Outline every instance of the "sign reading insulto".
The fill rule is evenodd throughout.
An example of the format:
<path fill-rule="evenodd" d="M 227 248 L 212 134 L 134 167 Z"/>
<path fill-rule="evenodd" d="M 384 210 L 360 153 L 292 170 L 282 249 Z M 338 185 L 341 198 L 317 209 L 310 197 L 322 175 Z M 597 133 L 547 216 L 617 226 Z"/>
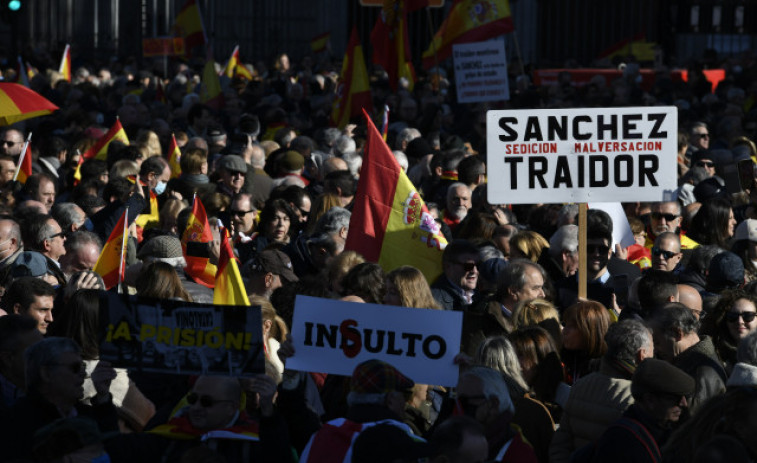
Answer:
<path fill-rule="evenodd" d="M 501 101 L 510 99 L 505 51 L 503 37 L 491 41 L 457 44 L 453 44 L 453 53 L 458 103 L 470 103 L 490 101 Z"/>
<path fill-rule="evenodd" d="M 262 327 L 260 307 L 237 307 L 190 303 L 172 300 L 146 300 L 109 293 L 102 293 L 101 307 L 108 307 L 103 312 L 104 324 L 100 341 L 100 358 L 120 367 L 155 372 L 182 374 L 211 374 L 237 376 L 249 376 L 264 372 L 264 354 L 262 346 Z"/>
<path fill-rule="evenodd" d="M 676 189 L 677 111 L 676 107 L 628 107 L 624 108 L 594 108 L 500 111 L 488 111 L 487 116 L 487 144 L 489 177 L 501 180 L 488 183 L 488 201 L 493 204 L 639 201 L 659 201 Z"/>
<path fill-rule="evenodd" d="M 287 361 L 287 368 L 306 371 L 314 371 L 349 376 L 359 363 L 374 358 L 383 360 L 391 364 L 418 383 L 453 386 L 457 383 L 458 367 L 452 362 L 460 347 L 462 316 L 460 312 L 419 309 L 338 301 L 297 295 L 292 331 L 292 338 L 295 344 L 296 355 Z"/>

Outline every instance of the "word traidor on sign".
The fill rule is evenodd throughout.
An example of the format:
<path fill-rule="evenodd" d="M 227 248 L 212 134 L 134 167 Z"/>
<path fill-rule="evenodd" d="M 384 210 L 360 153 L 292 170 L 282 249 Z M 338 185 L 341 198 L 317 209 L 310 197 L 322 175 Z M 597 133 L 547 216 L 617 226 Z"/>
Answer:
<path fill-rule="evenodd" d="M 676 189 L 677 125 L 677 107 L 631 107 L 627 108 L 586 108 L 555 110 L 532 110 L 488 111 L 487 116 L 487 142 L 489 178 L 498 178 L 499 182 L 489 182 L 488 199 L 491 204 L 640 201 L 659 201 Z"/>
<path fill-rule="evenodd" d="M 453 386 L 457 383 L 458 369 L 453 360 L 460 347 L 462 320 L 462 312 L 409 308 L 338 301 L 297 295 L 292 327 L 292 337 L 296 354 L 287 361 L 287 368 L 304 371 L 312 371 L 349 376 L 358 364 L 369 359 L 378 359 L 388 362 L 418 383 Z"/>

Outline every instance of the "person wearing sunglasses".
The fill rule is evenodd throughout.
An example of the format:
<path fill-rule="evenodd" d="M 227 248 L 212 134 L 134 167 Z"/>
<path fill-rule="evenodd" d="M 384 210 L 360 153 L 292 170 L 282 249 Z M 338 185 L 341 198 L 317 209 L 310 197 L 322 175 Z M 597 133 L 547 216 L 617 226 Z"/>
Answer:
<path fill-rule="evenodd" d="M 658 236 L 651 250 L 651 254 L 652 268 L 664 271 L 671 272 L 675 270 L 680 262 L 682 257 L 680 241 L 679 236 L 671 232 L 664 232 Z"/>
<path fill-rule="evenodd" d="M 48 337 L 29 347 L 25 354 L 26 382 L 27 395 L 18 399 L 0 425 L 0 446 L 3 460 L 32 459 L 32 448 L 36 442 L 34 436 L 36 431 L 61 418 L 76 416 L 92 418 L 97 424 L 100 432 L 118 432 L 117 414 L 109 389 L 116 372 L 110 365 L 100 361 L 90 375 L 96 393 L 87 405 L 82 400 L 84 393 L 84 383 L 87 376 L 86 365 L 82 359 L 80 346 L 73 340 L 63 337 Z"/>
<path fill-rule="evenodd" d="M 716 329 L 713 337 L 718 354 L 729 375 L 737 361 L 736 354 L 737 348 L 742 339 L 757 329 L 757 298 L 746 291 L 737 289 L 724 292 L 715 309 L 716 323 Z"/>
<path fill-rule="evenodd" d="M 25 136 L 20 130 L 9 128 L 4 131 L 0 137 L 0 154 L 10 156 L 16 159 L 20 156 L 25 140 Z"/>
<path fill-rule="evenodd" d="M 689 136 L 690 144 L 690 150 L 693 152 L 710 149 L 710 134 L 707 125 L 703 122 L 695 122 L 691 127 Z"/>
<path fill-rule="evenodd" d="M 665 232 L 678 233 L 681 245 L 681 249 L 686 250 L 693 249 L 700 244 L 684 234 L 680 229 L 682 218 L 681 204 L 677 201 L 665 201 L 652 204 L 649 227 L 647 230 L 647 236 L 645 245 L 650 251 L 656 241 L 657 236 Z"/>
<path fill-rule="evenodd" d="M 470 305 L 478 295 L 476 289 L 479 276 L 479 251 L 474 245 L 465 240 L 457 240 L 447 245 L 442 256 L 443 273 L 431 286 L 432 294 L 441 307 L 446 310 L 461 310 L 465 307 Z"/>
<path fill-rule="evenodd" d="M 57 280 L 59 285 L 65 285 L 67 280 L 61 268 L 60 258 L 66 254 L 65 242 L 66 238 L 65 233 L 54 218 L 51 215 L 39 214 L 31 217 L 26 220 L 21 228 L 22 237 L 25 249 L 38 252 L 46 258 L 48 270 Z"/>

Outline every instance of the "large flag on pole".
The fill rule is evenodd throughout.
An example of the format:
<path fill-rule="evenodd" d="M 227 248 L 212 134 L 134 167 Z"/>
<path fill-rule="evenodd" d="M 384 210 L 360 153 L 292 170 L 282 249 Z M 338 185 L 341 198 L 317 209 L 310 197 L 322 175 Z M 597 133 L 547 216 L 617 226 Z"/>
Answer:
<path fill-rule="evenodd" d="M 410 48 L 408 38 L 407 13 L 427 4 L 421 0 L 384 0 L 384 4 L 380 15 L 371 33 L 371 41 L 373 48 L 373 63 L 381 65 L 389 76 L 389 82 L 393 91 L 397 91 L 399 84 L 399 79 L 405 77 L 408 81 L 408 89 L 412 92 L 415 80 L 415 71 L 411 62 Z"/>
<path fill-rule="evenodd" d="M 179 177 L 182 173 L 180 164 L 181 152 L 179 148 L 173 132 L 168 152 L 168 162 L 171 172 L 171 179 Z"/>
<path fill-rule="evenodd" d="M 71 45 L 67 44 L 64 50 L 59 68 L 59 72 L 62 76 L 65 81 L 71 82 L 72 78 L 71 67 L 71 57 L 70 46 Z"/>
<path fill-rule="evenodd" d="M 200 10 L 195 0 L 187 0 L 183 7 L 179 12 L 175 19 L 174 26 L 174 36 L 184 37 L 185 49 L 188 53 L 192 48 L 208 43 L 207 37 L 205 31 Z"/>
<path fill-rule="evenodd" d="M 219 77 L 215 69 L 215 62 L 212 55 L 212 52 L 209 47 L 204 68 L 200 89 L 200 98 L 201 102 L 216 110 L 218 110 L 224 106 L 224 98 L 221 87 Z"/>
<path fill-rule="evenodd" d="M 412 265 L 419 269 L 431 283 L 442 271 L 442 252 L 447 243 L 440 230 L 415 188 L 399 165 L 368 115 L 364 113 L 367 121 L 368 131 L 359 184 L 355 198 L 345 249 L 361 253 L 367 260 L 379 263 L 386 272 L 402 265 Z"/>
<path fill-rule="evenodd" d="M 32 158 L 30 141 L 32 133 L 30 132 L 24 145 L 22 148 L 21 154 L 19 160 L 19 164 L 13 178 L 15 180 L 24 185 L 26 181 L 33 173 L 32 168 Z"/>
<path fill-rule="evenodd" d="M 191 213 L 185 230 L 183 231 L 181 240 L 183 253 L 187 264 L 185 271 L 198 283 L 210 288 L 214 287 L 217 270 L 216 266 L 210 263 L 207 250 L 207 246 L 213 239 L 212 234 L 205 209 L 200 199 L 195 197 Z"/>
<path fill-rule="evenodd" d="M 238 259 L 234 256 L 232 248 L 228 238 L 228 234 L 226 229 L 221 229 L 221 243 L 217 274 L 216 275 L 213 300 L 213 304 L 220 305 L 250 306 L 250 304 L 244 284 L 237 263 Z"/>
<path fill-rule="evenodd" d="M 422 54 L 423 67 L 427 69 L 435 66 L 437 62 L 441 62 L 452 55 L 452 44 L 484 41 L 511 32 L 514 28 L 508 0 L 456 0 L 452 6 L 448 15 L 435 35 L 427 50 Z"/>
<path fill-rule="evenodd" d="M 252 75 L 250 72 L 240 61 L 239 46 L 237 45 L 234 49 L 224 69 L 220 75 L 224 75 L 230 78 L 232 78 L 236 76 L 244 78 L 248 80 L 252 80 Z"/>
<path fill-rule="evenodd" d="M 112 141 L 117 140 L 129 146 L 129 140 L 122 125 L 118 119 L 104 136 L 99 139 L 96 143 L 83 154 L 82 158 L 85 160 L 94 158 L 101 160 L 106 160 L 108 147 Z"/>
<path fill-rule="evenodd" d="M 357 29 L 353 27 L 344 59 L 339 83 L 337 90 L 337 98 L 332 107 L 331 124 L 341 129 L 347 125 L 351 117 L 358 115 L 364 107 L 369 113 L 372 109 L 372 98 L 369 86 L 369 81 L 361 45 L 358 38 Z"/>
<path fill-rule="evenodd" d="M 126 245 L 128 237 L 128 209 L 127 207 L 116 225 L 113 229 L 107 241 L 103 247 L 101 253 L 93 270 L 100 275 L 105 283 L 106 290 L 118 285 L 123 281 L 125 266 Z"/>

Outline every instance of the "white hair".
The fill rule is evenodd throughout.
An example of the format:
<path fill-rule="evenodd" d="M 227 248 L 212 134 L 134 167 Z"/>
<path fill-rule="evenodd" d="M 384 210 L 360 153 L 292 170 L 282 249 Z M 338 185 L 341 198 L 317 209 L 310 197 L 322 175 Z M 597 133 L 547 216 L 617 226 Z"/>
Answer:
<path fill-rule="evenodd" d="M 409 167 L 409 163 L 407 157 L 404 152 L 403 152 L 399 150 L 393 150 L 392 153 L 402 169 L 405 171 L 407 171 Z"/>

